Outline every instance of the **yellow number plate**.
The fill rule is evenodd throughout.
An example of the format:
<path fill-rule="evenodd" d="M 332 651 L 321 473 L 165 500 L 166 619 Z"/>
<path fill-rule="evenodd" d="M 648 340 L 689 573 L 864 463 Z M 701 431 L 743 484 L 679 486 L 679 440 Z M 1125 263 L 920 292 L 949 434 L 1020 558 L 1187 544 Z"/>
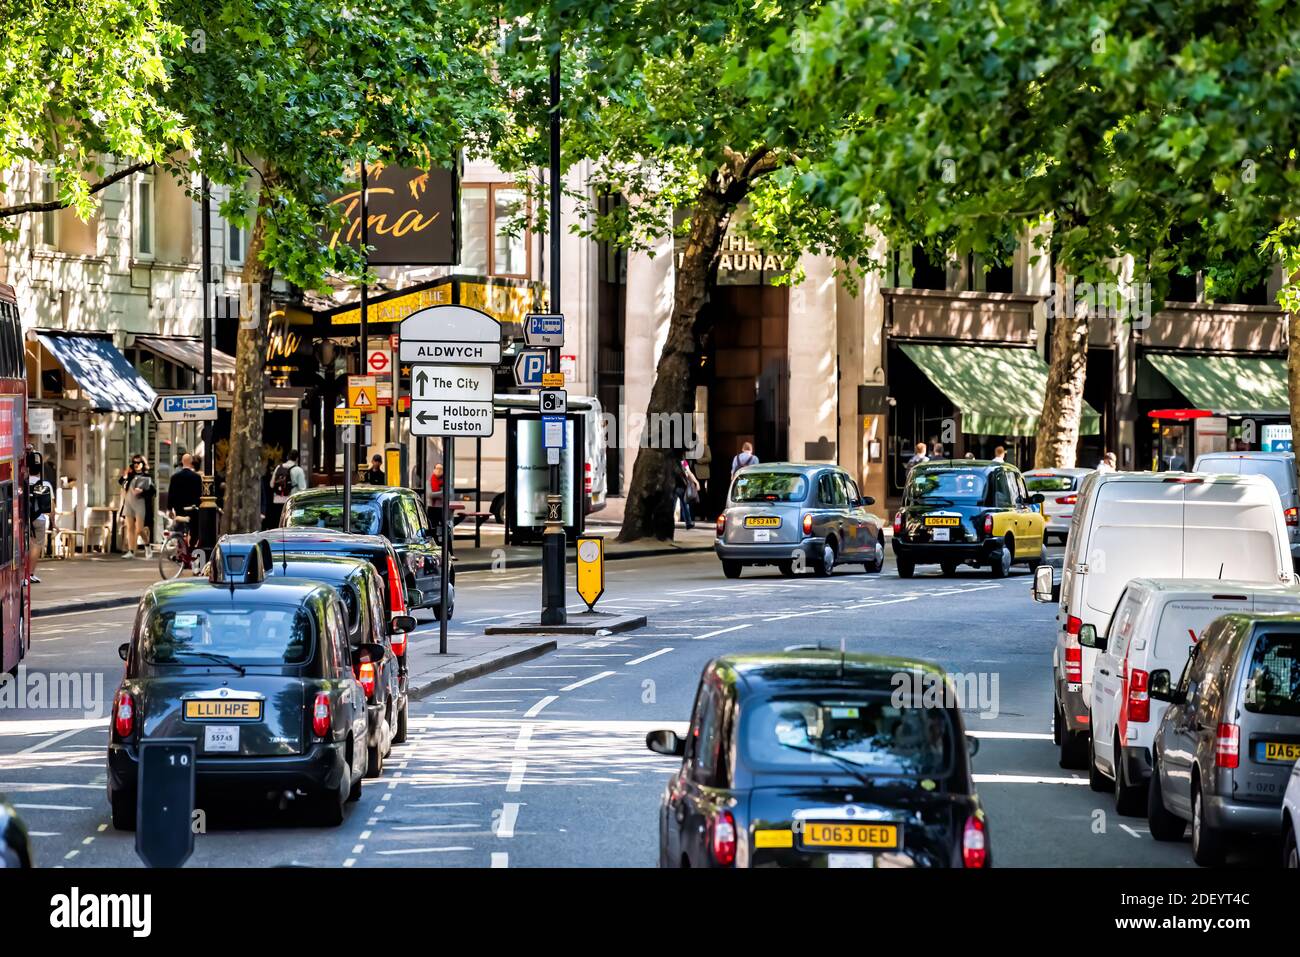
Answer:
<path fill-rule="evenodd" d="M 779 527 L 781 523 L 780 517 L 757 516 L 746 517 L 744 525 L 747 527 Z"/>
<path fill-rule="evenodd" d="M 1294 762 L 1300 759 L 1300 743 L 1265 742 L 1263 746 L 1265 761 L 1275 761 Z"/>
<path fill-rule="evenodd" d="M 185 701 L 184 719 L 203 721 L 232 720 L 260 720 L 262 715 L 262 702 L 257 700 L 212 700 L 205 699 Z"/>
<path fill-rule="evenodd" d="M 806 822 L 804 826 L 802 842 L 805 846 L 822 847 L 897 848 L 899 835 L 897 825 L 874 823 L 869 824 L 825 823 Z"/>
<path fill-rule="evenodd" d="M 791 831 L 774 829 L 761 829 L 755 831 L 754 838 L 755 848 L 793 848 L 793 835 Z"/>
<path fill-rule="evenodd" d="M 956 517 L 940 516 L 927 516 L 924 523 L 928 526 L 958 526 L 960 523 L 960 518 Z"/>

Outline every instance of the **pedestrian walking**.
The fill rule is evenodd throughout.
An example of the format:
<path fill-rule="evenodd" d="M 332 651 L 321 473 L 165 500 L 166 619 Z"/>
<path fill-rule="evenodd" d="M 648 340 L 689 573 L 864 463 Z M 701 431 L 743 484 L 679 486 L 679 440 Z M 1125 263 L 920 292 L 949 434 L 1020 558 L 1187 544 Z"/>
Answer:
<path fill-rule="evenodd" d="M 692 501 L 698 503 L 700 485 L 691 467 L 689 460 L 682 458 L 678 463 L 674 478 L 674 493 L 678 503 L 682 520 L 687 529 L 693 529 L 694 523 L 691 508 Z"/>
<path fill-rule="evenodd" d="M 372 456 L 370 467 L 363 474 L 363 482 L 367 484 L 380 485 L 387 485 L 387 479 L 385 470 L 383 468 L 382 457 L 377 454 Z"/>
<path fill-rule="evenodd" d="M 711 454 L 708 444 L 703 444 L 700 455 L 695 461 L 694 466 L 695 475 L 699 482 L 700 487 L 699 498 L 701 507 L 696 510 L 702 518 L 710 518 L 712 510 L 710 506 L 706 511 L 706 505 L 709 501 L 711 469 Z"/>
<path fill-rule="evenodd" d="M 753 444 L 747 441 L 742 444 L 742 450 L 733 459 L 731 472 L 733 477 L 740 468 L 746 467 L 752 465 L 759 464 L 759 460 L 753 451 Z"/>
<path fill-rule="evenodd" d="M 273 472 L 271 481 L 272 493 L 272 513 L 269 517 L 271 527 L 278 527 L 284 506 L 293 492 L 308 488 L 305 473 L 298 463 L 298 450 L 291 450 L 284 461 Z"/>
<path fill-rule="evenodd" d="M 905 464 L 906 469 L 910 469 L 915 466 L 923 463 L 929 461 L 929 457 L 927 453 L 927 445 L 923 442 L 917 442 L 914 448 L 914 454 L 909 458 Z"/>
<path fill-rule="evenodd" d="M 1100 473 L 1112 473 L 1117 471 L 1116 464 L 1117 461 L 1115 453 L 1109 451 L 1104 453 L 1095 470 Z"/>
<path fill-rule="evenodd" d="M 136 558 L 136 547 L 139 540 L 144 539 L 146 558 L 152 558 L 152 549 L 146 524 L 149 498 L 154 491 L 154 484 L 142 456 L 136 456 L 119 481 L 123 488 L 123 500 L 122 511 L 125 535 L 123 559 L 132 559 Z"/>

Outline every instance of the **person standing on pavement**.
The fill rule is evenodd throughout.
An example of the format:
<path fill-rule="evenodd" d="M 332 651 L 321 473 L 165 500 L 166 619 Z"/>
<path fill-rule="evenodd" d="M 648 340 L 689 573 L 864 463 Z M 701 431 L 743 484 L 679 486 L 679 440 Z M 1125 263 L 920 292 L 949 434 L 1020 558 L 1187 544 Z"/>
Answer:
<path fill-rule="evenodd" d="M 705 506 L 709 493 L 709 481 L 711 473 L 711 455 L 709 447 L 706 443 L 701 450 L 700 456 L 695 462 L 694 471 L 699 483 L 699 500 L 701 507 L 697 510 L 702 518 L 707 518 L 711 514 L 712 508 L 706 510 Z"/>
<path fill-rule="evenodd" d="M 742 450 L 733 459 L 731 472 L 733 477 L 740 468 L 746 467 L 752 465 L 759 464 L 759 460 L 753 451 L 753 444 L 747 441 L 742 444 Z"/>
<path fill-rule="evenodd" d="M 1006 450 L 1004 446 L 1000 445 L 995 447 L 993 458 L 990 461 L 1000 463 L 1005 463 L 1005 458 Z"/>
<path fill-rule="evenodd" d="M 1112 473 L 1117 471 L 1116 466 L 1117 459 L 1115 453 L 1109 451 L 1104 454 L 1096 467 L 1096 471 L 1100 473 Z"/>
<path fill-rule="evenodd" d="M 695 476 L 687 459 L 683 458 L 679 460 L 674 477 L 674 493 L 678 503 L 682 520 L 687 530 L 693 529 L 694 525 L 691 509 L 692 501 L 699 502 L 699 483 Z"/>
<path fill-rule="evenodd" d="M 387 480 L 386 473 L 383 468 L 382 459 L 380 455 L 376 454 L 372 456 L 370 467 L 363 474 L 363 482 L 367 484 L 378 485 L 387 485 Z"/>
<path fill-rule="evenodd" d="M 298 450 L 291 450 L 284 461 L 274 471 L 271 482 L 272 492 L 272 510 L 270 525 L 278 528 L 284 506 L 293 492 L 308 488 L 305 473 L 298 463 Z"/>
<path fill-rule="evenodd" d="M 187 520 L 185 524 L 185 531 L 190 543 L 194 544 L 195 520 L 202 496 L 202 478 L 193 468 L 193 456 L 187 452 L 181 456 L 180 467 L 172 475 L 169 481 L 167 496 L 168 510 L 173 517 Z"/>
<path fill-rule="evenodd" d="M 929 461 L 929 457 L 927 453 L 927 445 L 923 442 L 917 442 L 914 448 L 914 454 L 909 458 L 905 464 L 905 468 L 910 469 L 915 466 L 923 463 Z"/>
<path fill-rule="evenodd" d="M 136 457 L 123 484 L 123 513 L 126 539 L 124 545 L 123 558 L 132 559 L 136 558 L 136 546 L 139 539 L 143 538 L 145 542 L 145 558 L 152 558 L 152 550 L 145 524 L 148 511 L 148 496 L 154 489 L 153 481 L 148 472 L 142 457 Z"/>

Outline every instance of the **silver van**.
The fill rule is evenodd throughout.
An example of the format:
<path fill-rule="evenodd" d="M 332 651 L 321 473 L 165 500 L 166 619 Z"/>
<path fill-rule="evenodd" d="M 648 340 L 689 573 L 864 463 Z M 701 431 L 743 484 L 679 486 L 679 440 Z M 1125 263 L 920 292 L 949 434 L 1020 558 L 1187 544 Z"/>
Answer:
<path fill-rule="evenodd" d="M 1156 840 L 1179 840 L 1190 820 L 1194 860 L 1201 865 L 1221 864 L 1234 834 L 1280 832 L 1280 811 L 1290 772 L 1300 755 L 1300 614 L 1251 614 L 1224 614 L 1212 622 L 1192 649 L 1176 686 L 1165 669 L 1150 672 L 1149 697 L 1169 704 L 1153 741 L 1154 766 L 1148 796 L 1148 823 Z"/>
<path fill-rule="evenodd" d="M 1297 487 L 1297 477 L 1294 452 L 1224 452 L 1205 453 L 1197 458 L 1194 469 L 1197 473 L 1230 474 L 1259 474 L 1265 476 L 1277 489 L 1284 513 L 1291 555 L 1300 571 L 1300 491 Z"/>

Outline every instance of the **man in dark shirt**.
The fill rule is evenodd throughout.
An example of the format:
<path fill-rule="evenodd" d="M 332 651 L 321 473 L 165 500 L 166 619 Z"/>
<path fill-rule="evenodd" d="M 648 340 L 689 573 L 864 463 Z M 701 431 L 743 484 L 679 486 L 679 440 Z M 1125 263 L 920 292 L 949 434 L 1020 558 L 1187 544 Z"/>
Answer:
<path fill-rule="evenodd" d="M 169 481 L 168 494 L 168 506 L 174 516 L 193 519 L 192 509 L 197 509 L 201 502 L 203 482 L 201 477 L 193 468 L 193 457 L 187 453 L 181 456 L 181 467 L 174 472 Z"/>

